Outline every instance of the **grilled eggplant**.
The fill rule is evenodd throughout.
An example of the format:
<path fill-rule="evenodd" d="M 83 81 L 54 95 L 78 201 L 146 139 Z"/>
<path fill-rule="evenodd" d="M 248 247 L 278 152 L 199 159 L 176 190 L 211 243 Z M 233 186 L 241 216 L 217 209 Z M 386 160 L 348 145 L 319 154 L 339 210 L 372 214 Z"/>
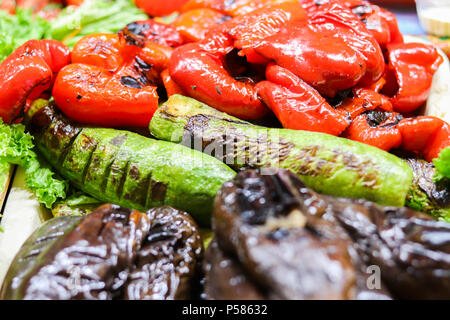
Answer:
<path fill-rule="evenodd" d="M 101 300 L 120 299 L 142 300 L 153 299 L 182 299 L 191 297 L 192 282 L 196 276 L 198 262 L 203 252 L 202 242 L 196 224 L 188 214 L 169 207 L 159 207 L 144 213 L 108 204 L 100 207 L 88 216 L 80 217 L 69 216 L 56 218 L 48 222 L 31 236 L 26 242 L 11 265 L 2 288 L 0 298 L 5 299 L 53 299 L 57 300 L 78 299 L 97 299 Z"/>
<path fill-rule="evenodd" d="M 407 208 L 382 207 L 368 201 L 339 198 L 317 194 L 309 189 L 292 173 L 278 169 L 274 175 L 263 175 L 255 171 L 244 171 L 222 187 L 216 199 L 213 220 L 213 226 L 219 247 L 242 268 L 242 273 L 256 285 L 265 297 L 288 299 L 340 299 L 437 298 L 450 299 L 450 224 L 438 221 Z M 205 286 L 210 299 L 215 297 L 218 285 L 226 291 L 226 287 L 207 275 Z M 372 271 L 379 268 L 379 280 L 371 283 Z M 213 253 L 208 249 L 207 256 Z"/>

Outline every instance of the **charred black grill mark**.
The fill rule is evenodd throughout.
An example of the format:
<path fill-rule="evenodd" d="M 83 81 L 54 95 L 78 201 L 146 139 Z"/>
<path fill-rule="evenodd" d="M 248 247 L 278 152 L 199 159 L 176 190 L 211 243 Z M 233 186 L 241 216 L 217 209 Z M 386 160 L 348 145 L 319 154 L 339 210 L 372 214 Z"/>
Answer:
<path fill-rule="evenodd" d="M 118 178 L 118 176 L 122 177 L 123 174 L 124 176 L 124 171 L 126 168 L 127 164 L 128 163 L 121 160 L 127 159 L 128 161 L 129 156 L 125 153 L 121 153 L 119 150 L 118 153 L 114 155 L 113 160 L 110 167 L 110 171 L 108 179 L 106 181 L 106 186 L 105 190 L 107 188 L 109 183 L 114 189 L 114 186 L 117 186 L 120 182 L 120 178 Z"/>
<path fill-rule="evenodd" d="M 92 148 L 89 155 L 88 160 L 83 170 L 82 179 L 83 184 L 88 180 L 89 170 L 90 167 L 94 157 L 93 156 L 98 147 L 98 144 L 95 144 Z"/>
<path fill-rule="evenodd" d="M 29 127 L 30 131 L 33 135 L 40 134 L 47 131 L 49 127 L 53 122 L 54 118 L 54 109 L 50 107 L 45 107 L 35 112 L 36 113 L 32 116 Z"/>
<path fill-rule="evenodd" d="M 384 123 L 384 124 L 379 127 L 381 128 L 388 128 L 396 126 L 403 118 L 403 116 L 401 115 L 396 115 L 394 120 L 390 122 Z"/>
<path fill-rule="evenodd" d="M 132 88 L 138 89 L 142 89 L 142 86 L 140 82 L 136 79 L 130 76 L 122 76 L 120 80 L 121 83 L 125 86 Z"/>
<path fill-rule="evenodd" d="M 138 168 L 134 165 L 130 167 L 128 178 L 137 181 L 137 185 L 133 188 L 131 188 L 126 192 L 124 194 L 124 199 L 131 201 L 140 205 L 143 207 L 146 207 L 147 197 L 149 187 L 151 179 L 151 174 L 147 175 L 148 176 L 141 180 L 141 174 Z"/>
<path fill-rule="evenodd" d="M 59 159 L 57 159 L 59 166 L 63 166 L 62 165 L 66 159 L 74 144 L 77 139 L 83 131 L 84 130 L 78 130 L 78 132 L 72 137 L 67 145 L 63 147 L 61 154 Z"/>
<path fill-rule="evenodd" d="M 147 71 L 151 69 L 153 67 L 149 64 L 148 64 L 140 58 L 137 56 L 136 55 L 135 59 L 137 67 L 145 71 Z"/>
<path fill-rule="evenodd" d="M 117 195 L 121 200 L 123 197 L 123 192 L 126 180 L 127 180 L 129 169 L 131 162 L 132 161 L 128 160 L 123 171 L 123 173 L 120 179 L 119 184 L 117 188 Z"/>
<path fill-rule="evenodd" d="M 148 31 L 150 27 L 151 26 L 147 23 L 133 22 L 126 26 L 126 29 L 132 34 L 138 36 L 144 36 L 147 30 Z"/>
<path fill-rule="evenodd" d="M 152 202 L 164 202 L 164 201 L 166 194 L 168 185 L 162 182 L 151 180 L 150 185 L 150 191 L 151 189 L 150 195 Z"/>
<path fill-rule="evenodd" d="M 245 179 L 238 182 L 239 187 L 236 192 L 236 196 L 237 204 L 241 213 L 241 219 L 246 223 L 252 225 L 263 225 L 269 217 L 275 218 L 289 214 L 291 210 L 299 206 L 299 202 L 294 196 L 285 183 L 280 179 L 279 175 L 267 175 L 259 177 L 261 179 Z"/>
<path fill-rule="evenodd" d="M 111 174 L 112 165 L 114 160 L 112 160 L 106 167 L 105 173 L 104 177 L 100 186 L 100 191 L 101 189 L 104 193 L 106 190 L 106 189 L 109 178 Z"/>
<path fill-rule="evenodd" d="M 372 111 L 365 112 L 366 118 L 367 123 L 372 127 L 377 127 L 387 120 L 390 117 L 391 113 L 388 113 L 383 111 L 371 110 Z"/>
<path fill-rule="evenodd" d="M 374 128 L 378 127 L 381 128 L 388 128 L 396 126 L 403 118 L 401 115 L 396 115 L 394 119 L 390 121 L 388 121 L 392 115 L 393 114 L 388 112 L 376 110 L 370 110 L 363 113 L 366 117 L 366 120 L 369 125 L 370 126 Z"/>

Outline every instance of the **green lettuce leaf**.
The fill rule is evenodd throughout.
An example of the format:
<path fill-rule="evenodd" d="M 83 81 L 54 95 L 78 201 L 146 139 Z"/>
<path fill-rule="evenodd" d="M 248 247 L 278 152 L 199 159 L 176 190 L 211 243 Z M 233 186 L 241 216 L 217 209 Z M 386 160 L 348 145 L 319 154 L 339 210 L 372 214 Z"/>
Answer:
<path fill-rule="evenodd" d="M 435 182 L 441 180 L 446 179 L 450 179 L 450 147 L 447 147 L 440 152 L 439 157 L 433 160 L 436 170 L 436 174 L 434 178 Z"/>
<path fill-rule="evenodd" d="M 31 10 L 26 10 L 17 8 L 15 16 L 10 14 L 4 10 L 0 10 L 0 62 L 10 55 L 14 50 L 25 42 L 31 39 L 42 39 L 51 25 L 45 20 L 41 18 L 32 16 Z"/>
<path fill-rule="evenodd" d="M 25 126 L 20 124 L 8 125 L 0 121 L 0 163 L 5 163 L 16 164 L 24 167 L 27 175 L 26 180 L 26 185 L 37 197 L 40 203 L 44 204 L 47 208 L 51 208 L 58 199 L 66 197 L 66 191 L 68 187 L 68 182 L 53 177 L 54 173 L 50 169 L 42 167 L 37 155 L 34 151 L 33 137 L 28 133 L 25 132 Z"/>
<path fill-rule="evenodd" d="M 103 33 L 114 33 L 119 31 L 129 23 L 134 21 L 148 19 L 147 15 L 135 6 L 133 0 L 117 0 L 113 1 L 101 0 L 87 0 L 79 7 L 71 6 L 64 8 L 58 17 L 52 21 L 50 30 L 48 30 L 47 37 L 62 41 L 70 47 L 73 47 L 78 40 L 82 37 L 89 34 L 102 32 Z"/>

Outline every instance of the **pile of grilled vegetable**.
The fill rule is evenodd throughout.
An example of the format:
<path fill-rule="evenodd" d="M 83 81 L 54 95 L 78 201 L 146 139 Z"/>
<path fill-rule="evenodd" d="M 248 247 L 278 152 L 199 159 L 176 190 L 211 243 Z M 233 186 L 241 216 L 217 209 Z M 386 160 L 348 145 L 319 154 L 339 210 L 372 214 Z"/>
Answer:
<path fill-rule="evenodd" d="M 68 6 L 40 37 L 57 39 L 30 40 L 8 53 L 0 68 L 0 164 L 16 164 L 26 168 L 28 187 L 54 216 L 28 238 L 11 264 L 0 291 L 0 299 L 414 299 L 450 299 L 450 126 L 441 118 L 419 115 L 419 108 L 426 102 L 435 72 L 443 61 L 436 49 L 427 44 L 405 44 L 392 14 L 366 1 L 261 0 L 232 3 L 225 1 L 180 1 L 174 9 L 135 1 L 146 13 L 182 11 L 171 18 L 134 21 L 120 30 L 111 30 L 116 12 L 123 7 L 125 20 L 144 14 L 126 0 L 108 3 L 87 0 L 80 7 Z M 105 29 L 103 33 L 89 32 L 102 27 L 102 21 L 87 14 L 92 7 L 103 10 Z M 65 23 L 79 17 L 84 21 L 75 33 Z"/>

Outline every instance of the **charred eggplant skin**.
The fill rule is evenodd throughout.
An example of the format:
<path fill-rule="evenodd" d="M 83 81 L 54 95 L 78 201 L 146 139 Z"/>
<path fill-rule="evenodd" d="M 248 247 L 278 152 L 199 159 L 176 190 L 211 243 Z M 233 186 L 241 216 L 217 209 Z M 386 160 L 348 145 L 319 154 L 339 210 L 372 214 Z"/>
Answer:
<path fill-rule="evenodd" d="M 167 300 L 192 298 L 192 293 L 195 289 L 195 282 L 198 278 L 201 267 L 199 263 L 203 256 L 203 244 L 196 222 L 186 213 L 166 206 L 151 209 L 147 213 L 151 223 L 149 232 L 137 254 L 135 266 L 128 278 L 124 292 L 124 299 L 131 300 Z"/>
<path fill-rule="evenodd" d="M 236 258 L 228 255 L 220 248 L 216 239 L 213 239 L 207 249 L 205 253 L 204 265 L 205 281 L 204 289 L 205 299 L 210 300 L 261 300 L 266 299 L 265 294 L 249 276 Z"/>
<path fill-rule="evenodd" d="M 367 202 L 344 202 L 334 204 L 334 215 L 356 243 L 360 254 L 368 264 L 380 267 L 382 277 L 394 296 L 403 299 L 450 299 L 450 223 L 442 221 L 436 221 L 427 216 L 418 213 L 406 208 L 383 208 Z"/>
<path fill-rule="evenodd" d="M 159 207 L 144 213 L 107 204 L 100 207 L 91 214 L 83 217 L 62 217 L 51 220 L 26 241 L 8 272 L 0 298 L 5 299 L 48 299 L 57 300 L 80 299 L 108 300 L 115 299 L 146 300 L 155 299 L 183 299 L 190 298 L 193 278 L 196 274 L 203 251 L 201 239 L 197 225 L 188 214 L 169 207 Z"/>
<path fill-rule="evenodd" d="M 32 107 L 29 116 L 28 126 L 34 137 L 37 148 L 57 171 L 74 185 L 88 194 L 106 203 L 111 202 L 125 207 L 143 210 L 163 205 L 169 205 L 191 213 L 201 225 L 209 226 L 214 196 L 224 182 L 234 177 L 235 172 L 218 160 L 194 150 L 168 142 L 147 138 L 131 132 L 112 129 L 83 127 L 72 123 L 57 110 L 56 106 L 44 100 L 37 100 Z"/>
<path fill-rule="evenodd" d="M 337 196 L 367 199 L 384 205 L 403 206 L 412 182 L 412 171 L 402 159 L 374 147 L 346 139 L 320 133 L 294 130 L 267 128 L 253 125 L 213 109 L 202 103 L 193 99 L 178 95 L 174 95 L 155 112 L 150 124 L 150 132 L 159 139 L 183 144 L 213 155 L 237 170 L 274 167 L 287 169 L 298 175 L 307 186 L 321 193 Z"/>
<path fill-rule="evenodd" d="M 293 181 L 285 179 L 295 175 L 288 172 L 272 175 L 261 175 L 254 171 L 245 171 L 238 174 L 234 180 L 224 184 L 216 199 L 213 221 L 213 228 L 220 246 L 227 253 L 236 256 L 243 268 L 262 288 L 269 299 L 355 299 L 357 291 L 357 271 L 354 266 L 348 247 L 350 243 L 348 238 L 339 236 L 339 231 L 325 225 L 318 229 L 309 221 L 301 209 L 297 189 L 303 186 L 296 177 Z M 324 228 L 328 232 L 322 232 Z"/>
<path fill-rule="evenodd" d="M 296 287 L 282 282 L 290 274 L 282 269 L 312 248 L 316 248 L 308 258 L 297 262 L 296 266 L 310 272 L 311 281 L 320 285 L 320 272 L 325 272 L 334 264 L 333 270 L 345 270 L 356 282 L 349 281 L 356 291 L 356 295 L 340 294 L 339 298 L 374 298 L 374 294 L 389 297 L 387 293 L 367 290 L 365 277 L 360 271 L 366 266 L 374 265 L 380 268 L 383 289 L 388 291 L 395 299 L 450 299 L 450 223 L 434 220 L 430 217 L 407 208 L 383 207 L 369 201 L 334 197 L 317 194 L 308 188 L 291 172 L 280 170 L 270 177 L 250 170 L 239 173 L 234 179 L 223 186 L 216 199 L 213 220 L 213 225 L 220 247 L 237 257 L 247 272 L 252 272 L 273 294 L 279 287 L 282 293 Z M 339 293 L 345 293 L 346 286 L 336 286 L 337 282 L 320 293 Z M 317 262 L 320 254 L 333 252 L 326 265 Z M 304 222 L 291 216 L 294 211 L 301 212 Z M 275 255 L 278 259 L 271 269 L 265 269 Z M 305 250 L 297 252 L 301 244 L 307 242 Z M 304 269 L 311 261 L 316 261 L 313 267 Z M 296 246 L 291 245 L 292 237 L 297 237 Z M 292 258 L 283 260 L 283 254 Z M 304 287 L 298 294 L 307 292 Z M 347 250 L 340 248 L 345 243 Z M 344 277 L 333 278 L 343 281 Z M 319 244 L 327 244 L 324 248 Z M 306 271 L 303 276 L 309 276 Z"/>
<path fill-rule="evenodd" d="M 52 219 L 48 221 L 34 232 L 30 236 L 21 248 L 12 262 L 1 288 L 0 293 L 0 299 L 17 299 L 21 297 L 19 287 L 23 280 L 33 267 L 37 260 L 37 257 L 49 248 L 57 240 L 75 228 L 81 219 L 81 217 L 71 217 L 66 216 Z"/>

